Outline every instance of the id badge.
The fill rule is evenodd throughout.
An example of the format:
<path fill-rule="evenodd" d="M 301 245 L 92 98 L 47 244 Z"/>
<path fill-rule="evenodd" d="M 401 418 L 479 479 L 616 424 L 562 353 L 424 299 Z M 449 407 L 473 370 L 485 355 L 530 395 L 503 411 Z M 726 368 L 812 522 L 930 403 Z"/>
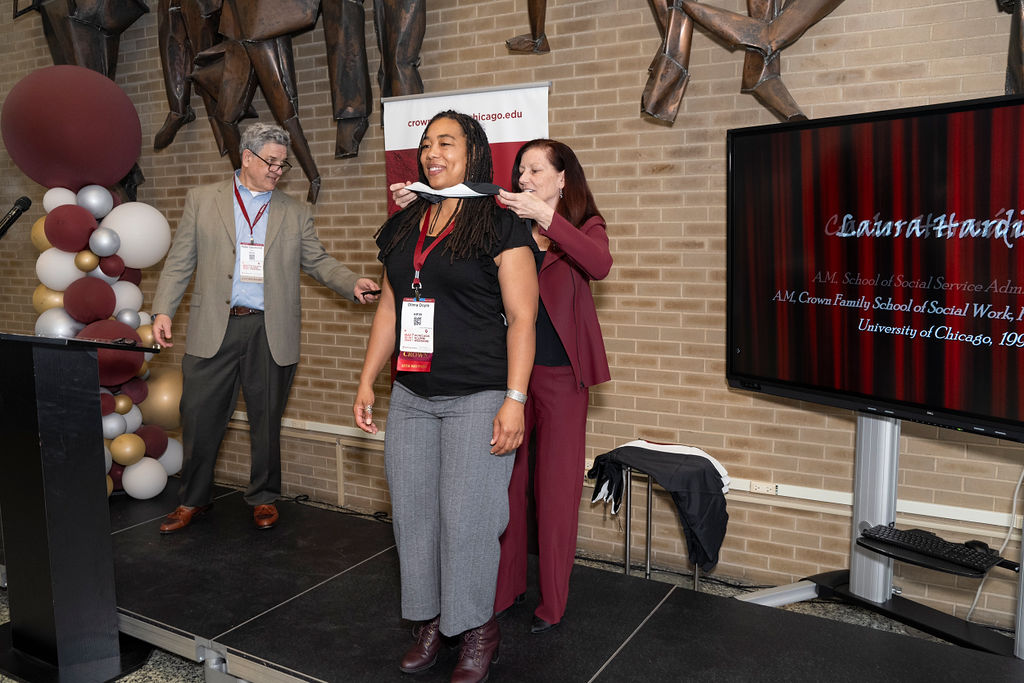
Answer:
<path fill-rule="evenodd" d="M 430 372 L 434 338 L 434 319 L 435 303 L 433 299 L 422 299 L 404 298 L 401 315 L 401 330 L 399 344 L 399 353 L 397 361 L 397 370 L 411 372 Z"/>
<path fill-rule="evenodd" d="M 262 283 L 264 279 L 264 274 L 263 270 L 264 262 L 264 245 L 260 244 L 246 243 L 239 244 L 240 256 L 240 278 L 242 282 L 255 283 Z"/>

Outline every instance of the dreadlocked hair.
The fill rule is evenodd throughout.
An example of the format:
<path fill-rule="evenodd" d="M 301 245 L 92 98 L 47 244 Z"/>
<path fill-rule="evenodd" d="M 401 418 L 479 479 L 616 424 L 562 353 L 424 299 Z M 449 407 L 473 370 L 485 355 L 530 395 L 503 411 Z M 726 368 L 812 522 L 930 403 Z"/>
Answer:
<path fill-rule="evenodd" d="M 454 219 L 454 228 L 442 245 L 442 251 L 448 252 L 452 263 L 456 259 L 474 258 L 483 253 L 489 253 L 498 239 L 494 223 L 495 202 L 489 197 L 459 200 Z M 480 124 L 473 117 L 451 110 L 446 110 L 435 115 L 424 131 L 421 142 L 434 121 L 445 118 L 457 121 L 466 137 L 467 159 L 466 163 L 465 182 L 492 182 L 493 166 L 488 140 Z M 412 234 L 418 234 L 422 220 L 430 204 L 425 200 L 419 197 L 394 216 L 397 226 L 392 239 L 381 251 L 385 256 Z M 418 163 L 420 183 L 428 184 L 422 163 Z"/>

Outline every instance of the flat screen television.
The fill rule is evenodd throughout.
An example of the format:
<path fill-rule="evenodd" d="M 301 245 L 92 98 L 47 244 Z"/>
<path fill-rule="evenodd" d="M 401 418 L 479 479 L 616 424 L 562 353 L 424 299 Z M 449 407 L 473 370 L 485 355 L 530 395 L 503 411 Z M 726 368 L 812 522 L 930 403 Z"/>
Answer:
<path fill-rule="evenodd" d="M 1024 442 L 1024 98 L 1001 97 L 932 106 L 732 130 L 728 132 L 727 269 L 727 379 L 729 386 Z"/>

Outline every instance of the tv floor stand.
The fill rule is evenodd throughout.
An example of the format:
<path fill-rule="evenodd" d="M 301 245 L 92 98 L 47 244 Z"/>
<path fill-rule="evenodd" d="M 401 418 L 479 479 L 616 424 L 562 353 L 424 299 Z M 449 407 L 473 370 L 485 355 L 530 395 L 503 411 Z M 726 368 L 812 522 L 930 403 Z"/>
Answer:
<path fill-rule="evenodd" d="M 854 492 L 852 515 L 851 560 L 849 569 L 816 575 L 793 584 L 759 591 L 740 597 L 741 600 L 769 606 L 779 606 L 817 597 L 837 597 L 872 610 L 945 640 L 971 648 L 1024 659 L 1024 573 L 1019 572 L 1016 620 L 1016 638 L 1012 640 L 990 630 L 893 594 L 892 587 L 893 559 L 857 546 L 856 540 L 864 529 L 880 524 L 891 524 L 896 516 L 900 421 L 894 418 L 859 414 L 857 421 Z M 1022 543 L 1022 565 L 1024 565 L 1024 543 Z"/>

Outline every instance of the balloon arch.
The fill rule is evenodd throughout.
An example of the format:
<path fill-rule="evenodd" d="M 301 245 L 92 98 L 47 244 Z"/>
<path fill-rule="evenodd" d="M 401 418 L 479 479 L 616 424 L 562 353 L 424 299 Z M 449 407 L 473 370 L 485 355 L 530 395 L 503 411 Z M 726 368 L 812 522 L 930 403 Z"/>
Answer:
<path fill-rule="evenodd" d="M 121 203 L 118 193 L 108 190 L 132 170 L 141 150 L 141 127 L 136 110 L 127 95 L 109 78 L 83 67 L 63 65 L 39 69 L 18 82 L 6 97 L 0 117 L 0 130 L 11 159 L 25 175 L 48 189 L 41 200 L 46 214 L 31 227 L 31 242 L 40 253 L 36 261 L 37 286 L 31 299 L 36 312 L 35 335 L 103 340 L 130 339 L 143 346 L 154 345 L 150 315 L 142 310 L 141 271 L 161 261 L 172 242 L 169 223 L 157 209 L 140 202 Z M 169 476 L 181 471 L 182 442 L 167 435 L 180 427 L 181 372 L 176 368 L 148 366 L 153 354 L 103 349 L 98 352 L 102 427 L 106 458 L 108 494 L 120 490 L 137 499 L 151 498 L 163 491 Z"/>

